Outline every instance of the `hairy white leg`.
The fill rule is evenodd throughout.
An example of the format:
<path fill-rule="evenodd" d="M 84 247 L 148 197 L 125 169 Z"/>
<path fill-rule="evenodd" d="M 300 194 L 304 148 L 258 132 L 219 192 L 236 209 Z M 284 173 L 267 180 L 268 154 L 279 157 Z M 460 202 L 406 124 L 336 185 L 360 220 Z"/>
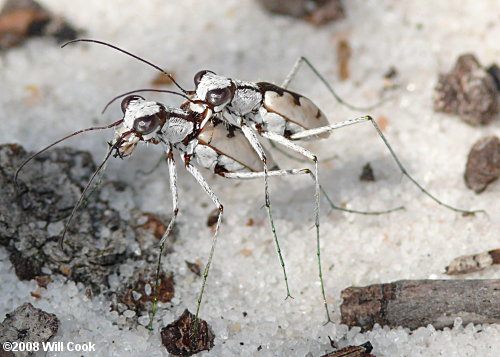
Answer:
<path fill-rule="evenodd" d="M 327 317 L 327 323 L 331 321 L 327 303 L 324 285 L 321 262 L 320 239 L 320 222 L 319 218 L 320 214 L 320 195 L 319 176 L 318 161 L 317 156 L 308 150 L 300 146 L 288 139 L 275 133 L 269 132 L 258 132 L 261 136 L 286 147 L 287 148 L 296 152 L 313 161 L 315 167 L 314 171 L 315 191 L 314 195 L 315 207 L 316 242 L 318 267 L 318 271 L 320 282 L 322 295 Z"/>
<path fill-rule="evenodd" d="M 194 323 L 192 333 L 193 338 L 195 337 L 197 332 L 198 320 L 199 312 L 206 283 L 214 253 L 216 245 L 218 234 L 219 229 L 222 217 L 223 207 L 218 198 L 206 181 L 198 169 L 194 166 L 186 162 L 186 168 L 189 173 L 194 177 L 199 184 L 208 195 L 211 199 L 219 211 L 214 233 L 212 239 L 212 244 L 208 260 L 204 270 L 203 276 L 203 280 L 201 290 L 199 295 L 198 300 Z"/>
<path fill-rule="evenodd" d="M 153 302 L 152 314 L 149 326 L 149 330 L 153 328 L 153 323 L 157 307 L 159 292 L 160 279 L 161 261 L 162 256 L 165 242 L 173 228 L 175 223 L 176 218 L 178 214 L 178 201 L 177 178 L 175 162 L 173 158 L 173 154 L 170 147 L 170 149 L 167 154 L 167 161 L 169 172 L 170 189 L 172 198 L 173 213 L 167 228 L 160 241 L 160 247 L 157 265 L 155 286 Z"/>
<path fill-rule="evenodd" d="M 281 250 L 272 214 L 271 205 L 269 194 L 268 173 L 267 161 L 265 153 L 263 148 L 256 135 L 255 131 L 244 123 L 243 120 L 240 124 L 242 131 L 246 138 L 249 142 L 254 150 L 260 158 L 263 164 L 263 175 L 265 183 L 265 204 L 267 211 L 269 220 L 275 243 L 277 252 L 279 257 L 282 268 L 287 292 L 286 299 L 289 297 L 292 297 L 290 292 L 286 270 L 284 260 L 282 256 Z"/>
<path fill-rule="evenodd" d="M 373 119 L 369 116 L 364 116 L 352 119 L 351 119 L 321 127 L 301 131 L 291 135 L 291 140 L 297 140 L 307 138 L 315 137 L 315 136 L 330 132 L 340 128 L 367 121 L 372 121 L 378 132 L 380 130 Z M 384 142 L 385 137 L 382 135 Z"/>
<path fill-rule="evenodd" d="M 250 179 L 261 178 L 265 176 L 265 174 L 262 170 L 261 172 L 232 172 L 224 173 L 223 176 L 230 179 Z M 277 176 L 279 177 L 296 175 L 303 174 L 309 174 L 311 170 L 307 169 L 291 169 L 287 170 L 273 170 L 266 172 L 269 177 Z"/>

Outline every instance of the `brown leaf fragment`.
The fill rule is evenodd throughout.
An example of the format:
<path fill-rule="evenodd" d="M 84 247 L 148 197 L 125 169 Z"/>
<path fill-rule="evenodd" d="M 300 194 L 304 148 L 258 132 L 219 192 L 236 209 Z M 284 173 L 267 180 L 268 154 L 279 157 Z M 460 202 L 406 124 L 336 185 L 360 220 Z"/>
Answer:
<path fill-rule="evenodd" d="M 349 79 L 350 75 L 349 64 L 352 53 L 352 50 L 349 43 L 346 39 L 341 39 L 337 44 L 337 53 L 338 69 L 339 79 L 342 81 Z"/>

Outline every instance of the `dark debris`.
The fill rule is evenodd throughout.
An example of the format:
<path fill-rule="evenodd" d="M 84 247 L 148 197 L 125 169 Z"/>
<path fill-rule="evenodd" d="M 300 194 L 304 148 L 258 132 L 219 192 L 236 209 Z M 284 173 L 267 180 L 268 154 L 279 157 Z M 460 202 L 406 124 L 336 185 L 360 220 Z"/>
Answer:
<path fill-rule="evenodd" d="M 438 82 L 435 88 L 434 107 L 434 111 L 457 115 L 463 120 L 469 124 L 474 125 L 483 125 L 488 123 L 499 113 L 498 96 L 498 90 L 496 84 L 496 79 L 486 70 L 481 65 L 473 54 L 464 54 L 459 57 L 452 71 L 446 74 L 440 74 Z"/>
<path fill-rule="evenodd" d="M 64 222 L 78 198 L 88 178 L 96 168 L 89 153 L 66 148 L 54 149 L 35 158 L 20 173 L 17 190 L 14 184 L 13 176 L 16 169 L 27 154 L 22 147 L 15 145 L 0 145 L 0 223 L 0 244 L 6 246 L 18 277 L 23 280 L 28 280 L 40 275 L 43 265 L 53 272 L 62 273 L 72 280 L 91 286 L 96 293 L 103 285 L 107 285 L 107 276 L 116 269 L 117 264 L 124 262 L 132 253 L 127 250 L 127 241 L 133 240 L 132 231 L 125 221 L 120 218 L 120 214 L 109 206 L 107 202 L 101 200 L 97 191 L 93 193 L 86 203 L 75 216 L 66 238 L 64 253 L 59 249 L 57 241 L 64 227 Z"/>
<path fill-rule="evenodd" d="M 52 338 L 57 333 L 60 323 L 55 314 L 48 313 L 34 307 L 29 303 L 25 303 L 6 315 L 5 319 L 0 325 L 0 344 L 4 342 L 45 342 Z M 16 352 L 15 356 L 28 356 L 30 352 Z M 4 356 L 4 352 L 0 346 L 0 356 Z"/>
<path fill-rule="evenodd" d="M 205 350 L 210 350 L 214 345 L 214 334 L 206 321 L 199 319 L 198 320 L 196 335 L 192 336 L 194 326 L 195 316 L 186 309 L 180 317 L 172 323 L 161 329 L 161 333 L 162 343 L 166 348 L 168 352 L 175 356 L 190 356 Z"/>
<path fill-rule="evenodd" d="M 124 288 L 118 293 L 119 301 L 127 306 L 129 310 L 134 310 L 140 316 L 142 312 L 151 310 L 154 297 L 155 279 L 152 275 L 149 279 L 145 279 L 139 274 L 138 278 L 134 277 L 130 279 L 132 282 L 124 284 Z M 168 275 L 161 273 L 160 278 L 158 297 L 158 300 L 163 303 L 169 302 L 174 297 L 175 289 L 175 283 L 172 274 Z"/>
<path fill-rule="evenodd" d="M 375 178 L 373 170 L 370 164 L 371 163 L 367 163 L 363 166 L 361 176 L 360 174 L 359 179 L 360 181 L 371 182 L 375 181 Z"/>
<path fill-rule="evenodd" d="M 218 208 L 214 208 L 209 214 L 207 218 L 206 224 L 208 228 L 209 227 L 214 228 L 218 220 L 220 212 Z"/>
<path fill-rule="evenodd" d="M 497 90 L 500 91 L 500 68 L 498 65 L 494 64 L 490 66 L 486 69 L 486 70 L 490 75 L 493 79 L 495 83 Z"/>
<path fill-rule="evenodd" d="M 340 0 L 259 0 L 263 7 L 270 12 L 300 18 L 317 26 L 325 24 L 329 22 L 345 18 L 345 13 L 342 4 Z"/>
<path fill-rule="evenodd" d="M 193 263 L 186 261 L 185 262 L 187 266 L 191 272 L 198 276 L 201 276 L 201 270 L 200 263 Z"/>
<path fill-rule="evenodd" d="M 459 275 L 472 273 L 474 272 L 481 271 L 490 267 L 493 265 L 500 264 L 500 249 L 496 249 L 486 252 L 469 255 L 461 256 L 454 259 L 451 262 L 445 269 L 445 273 L 448 275 Z"/>
<path fill-rule="evenodd" d="M 101 197 L 101 192 L 121 186 L 120 194 L 131 194 L 130 188 L 123 183 L 103 185 L 94 190 L 76 214 L 69 228 L 64 245 L 65 253 L 59 249 L 57 242 L 63 230 L 65 221 L 91 175 L 96 167 L 89 153 L 68 148 L 56 148 L 37 156 L 20 172 L 17 191 L 12 178 L 16 169 L 28 154 L 21 146 L 13 144 L 0 145 L 0 244 L 6 247 L 18 277 L 23 280 L 36 279 L 39 285 L 44 287 L 51 281 L 49 272 L 63 275 L 76 282 L 81 282 L 90 290 L 89 295 L 103 293 L 107 295 L 116 294 L 109 290 L 109 276 L 115 274 L 122 280 L 124 288 L 137 289 L 141 295 L 147 284 L 140 278 L 154 276 L 159 252 L 157 239 L 151 236 L 161 234 L 159 219 L 155 224 L 139 227 L 133 216 L 129 223 Z M 160 301 L 168 301 L 173 294 L 173 278 L 167 274 L 163 276 L 160 292 Z M 153 298 L 149 296 L 134 304 L 134 309 L 142 311 L 145 304 Z M 120 297 L 126 295 L 126 291 L 117 293 Z M 107 191 L 105 197 L 114 197 Z M 124 265 L 131 268 L 122 269 Z M 139 212 L 137 216 L 144 218 Z"/>
<path fill-rule="evenodd" d="M 489 136 L 479 140 L 474 144 L 469 153 L 464 176 L 467 187 L 473 190 L 477 193 L 483 192 L 489 184 L 500 177 L 500 141 L 498 137 L 494 136 Z"/>
<path fill-rule="evenodd" d="M 46 36 L 55 38 L 59 42 L 72 40 L 78 37 L 80 31 L 77 30 L 63 19 L 51 13 L 36 2 L 32 0 L 7 0 L 0 12 L 0 49 L 7 49 L 21 44 L 30 37 L 39 36 Z"/>
<path fill-rule="evenodd" d="M 373 347 L 369 341 L 357 346 L 348 346 L 339 350 L 322 355 L 321 357 L 375 357 L 375 355 L 369 353 L 373 350 Z"/>
<path fill-rule="evenodd" d="M 398 71 L 396 67 L 392 66 L 390 66 L 388 70 L 384 73 L 384 78 L 390 80 L 388 79 L 392 79 L 398 76 Z"/>

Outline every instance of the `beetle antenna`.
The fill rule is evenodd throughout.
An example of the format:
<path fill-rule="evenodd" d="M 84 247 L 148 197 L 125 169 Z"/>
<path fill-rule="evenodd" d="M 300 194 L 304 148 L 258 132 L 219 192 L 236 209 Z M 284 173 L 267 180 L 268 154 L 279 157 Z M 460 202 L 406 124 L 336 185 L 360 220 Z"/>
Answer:
<path fill-rule="evenodd" d="M 77 39 L 66 42 L 60 47 L 63 48 L 69 44 L 77 42 L 87 42 L 99 44 L 112 48 L 116 50 L 132 57 L 144 63 L 145 63 L 161 72 L 167 76 L 184 94 L 188 92 L 180 86 L 170 73 L 167 72 L 160 67 L 134 54 L 109 43 L 97 40 L 89 39 Z"/>
<path fill-rule="evenodd" d="M 115 144 L 111 146 L 103 161 L 102 162 L 93 174 L 88 182 L 85 187 L 77 202 L 73 208 L 71 214 L 65 224 L 63 232 L 58 242 L 60 250 L 63 250 L 63 245 L 64 239 L 70 224 L 76 212 L 81 205 L 83 201 L 86 194 L 95 178 L 99 173 L 99 172 L 103 170 L 113 151 L 117 146 L 117 144 L 121 144 L 121 140 L 118 140 Z"/>
<path fill-rule="evenodd" d="M 183 94 L 174 91 L 157 89 L 138 89 L 121 94 L 115 97 L 108 102 L 102 111 L 102 115 L 112 103 L 121 98 L 131 94 L 142 92 L 155 92 L 172 94 L 180 96 L 190 102 L 194 103 L 194 101 L 187 96 Z"/>
<path fill-rule="evenodd" d="M 31 155 L 21 163 L 21 164 L 17 169 L 14 176 L 14 180 L 15 186 L 17 186 L 18 176 L 23 167 L 33 159 L 54 146 L 65 140 L 82 133 L 89 131 L 106 129 L 114 127 L 122 123 L 123 119 L 118 121 L 111 124 L 107 126 L 95 127 L 88 128 L 77 131 L 62 138 L 54 142 L 46 147 L 35 153 Z"/>

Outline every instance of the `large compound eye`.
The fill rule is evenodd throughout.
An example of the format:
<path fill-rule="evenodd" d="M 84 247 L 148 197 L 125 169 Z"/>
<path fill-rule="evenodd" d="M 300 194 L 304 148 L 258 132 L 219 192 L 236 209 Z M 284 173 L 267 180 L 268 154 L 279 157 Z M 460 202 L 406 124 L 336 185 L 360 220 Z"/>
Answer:
<path fill-rule="evenodd" d="M 124 98 L 121 103 L 121 108 L 123 113 L 125 113 L 125 112 L 128 107 L 131 101 L 144 100 L 144 98 L 140 96 L 136 95 L 131 95 Z"/>
<path fill-rule="evenodd" d="M 214 106 L 218 106 L 223 104 L 229 100 L 230 100 L 233 95 L 233 92 L 232 87 L 226 87 L 224 88 L 214 89 L 207 92 L 206 97 L 206 101 Z"/>
<path fill-rule="evenodd" d="M 140 133 L 138 134 L 146 135 L 151 133 L 158 129 L 160 123 L 160 119 L 157 114 L 141 117 L 135 120 L 133 128 L 134 128 L 135 132 Z"/>
<path fill-rule="evenodd" d="M 197 87 L 201 80 L 203 76 L 207 73 L 211 73 L 215 74 L 214 72 L 207 70 L 202 70 L 195 74 L 194 79 L 195 86 Z"/>

